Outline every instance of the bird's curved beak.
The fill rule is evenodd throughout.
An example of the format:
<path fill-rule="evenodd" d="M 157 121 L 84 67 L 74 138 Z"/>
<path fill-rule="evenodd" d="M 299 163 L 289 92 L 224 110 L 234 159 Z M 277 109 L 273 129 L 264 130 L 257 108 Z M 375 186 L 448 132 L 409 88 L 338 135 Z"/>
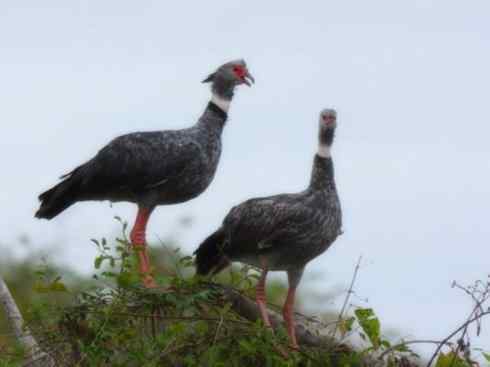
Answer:
<path fill-rule="evenodd" d="M 254 77 L 250 74 L 248 70 L 246 70 L 245 74 L 242 79 L 243 83 L 250 87 L 251 87 L 251 85 L 255 83 L 255 81 Z"/>

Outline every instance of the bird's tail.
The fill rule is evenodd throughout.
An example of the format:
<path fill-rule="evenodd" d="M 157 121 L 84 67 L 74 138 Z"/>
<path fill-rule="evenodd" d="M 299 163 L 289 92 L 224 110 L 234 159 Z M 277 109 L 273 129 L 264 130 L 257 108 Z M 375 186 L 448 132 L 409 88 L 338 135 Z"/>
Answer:
<path fill-rule="evenodd" d="M 44 192 L 38 197 L 41 202 L 40 207 L 35 214 L 36 218 L 52 219 L 70 206 L 76 202 L 78 193 L 80 188 L 81 179 L 78 174 L 79 167 L 68 174 L 61 177 L 63 180 L 59 184 Z"/>
<path fill-rule="evenodd" d="M 228 265 L 230 261 L 224 253 L 223 254 L 222 246 L 225 240 L 225 231 L 221 228 L 212 234 L 202 242 L 194 253 L 196 256 L 196 273 L 199 275 L 206 275 L 210 273 L 216 274 Z"/>

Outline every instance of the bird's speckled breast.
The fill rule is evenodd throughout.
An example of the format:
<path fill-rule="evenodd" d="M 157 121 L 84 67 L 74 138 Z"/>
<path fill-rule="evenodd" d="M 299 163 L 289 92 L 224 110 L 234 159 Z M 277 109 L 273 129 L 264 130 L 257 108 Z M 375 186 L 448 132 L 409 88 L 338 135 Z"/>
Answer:
<path fill-rule="evenodd" d="M 329 207 L 324 211 L 329 213 L 329 215 L 319 215 L 311 218 L 311 222 L 306 226 L 303 224 L 301 229 L 294 238 L 292 238 L 283 246 L 281 251 L 267 251 L 264 253 L 268 259 L 268 265 L 271 270 L 283 270 L 300 268 L 327 250 L 333 243 L 341 232 L 341 213 L 340 202 L 337 200 L 332 200 L 324 204 Z"/>
<path fill-rule="evenodd" d="M 184 202 L 194 198 L 202 193 L 211 183 L 215 175 L 220 158 L 222 148 L 221 135 L 224 122 L 218 121 L 214 115 L 205 113 L 201 119 L 200 123 L 193 128 L 188 137 L 190 139 L 193 153 L 184 168 L 178 175 L 171 177 L 161 185 L 155 188 L 153 193 L 156 197 L 155 201 L 159 204 L 171 204 Z"/>
<path fill-rule="evenodd" d="M 183 170 L 181 174 L 168 180 L 158 191 L 158 198 L 159 204 L 169 204 L 178 203 L 190 200 L 201 194 L 210 184 L 214 178 L 221 153 L 221 142 L 218 140 L 213 143 L 212 149 L 208 150 L 203 147 L 206 151 L 196 156 L 194 160 Z M 168 190 L 167 187 L 172 187 L 172 190 Z"/>

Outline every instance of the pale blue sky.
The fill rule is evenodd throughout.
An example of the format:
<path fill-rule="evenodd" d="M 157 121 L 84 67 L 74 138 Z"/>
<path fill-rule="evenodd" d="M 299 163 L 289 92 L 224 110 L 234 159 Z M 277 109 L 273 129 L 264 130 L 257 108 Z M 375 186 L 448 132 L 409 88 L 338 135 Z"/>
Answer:
<path fill-rule="evenodd" d="M 450 286 L 454 279 L 466 284 L 489 273 L 490 148 L 489 141 L 490 30 L 488 1 L 326 1 L 311 3 L 292 1 L 163 2 L 139 1 L 3 1 L 0 5 L 0 160 L 2 164 L 0 244 L 11 244 L 23 232 L 36 239 L 35 243 L 65 243 L 64 260 L 83 272 L 91 269 L 94 250 L 88 239 L 115 234 L 114 214 L 132 220 L 135 208 L 127 204 L 87 203 L 76 205 L 52 222 L 34 220 L 38 193 L 56 182 L 58 176 L 90 157 L 114 136 L 130 131 L 185 127 L 194 122 L 209 99 L 209 90 L 199 81 L 221 63 L 239 57 L 245 58 L 257 82 L 254 88 L 237 90 L 224 136 L 224 152 L 215 181 L 202 196 L 184 205 L 158 208 L 149 226 L 150 240 L 169 234 L 180 216 L 193 215 L 196 222 L 191 232 L 182 235 L 190 252 L 206 234 L 215 229 L 231 205 L 252 196 L 301 190 L 306 184 L 316 143 L 317 113 L 326 106 L 339 110 L 339 126 L 333 154 L 344 213 L 345 233 L 333 247 L 308 267 L 301 287 L 307 288 L 308 274 L 325 274 L 311 284 L 318 290 L 347 285 L 358 255 L 366 258 L 356 290 L 378 313 L 384 324 L 401 329 L 407 337 L 439 339 L 464 319 L 470 303 Z M 490 342 L 486 329 L 482 342 Z"/>

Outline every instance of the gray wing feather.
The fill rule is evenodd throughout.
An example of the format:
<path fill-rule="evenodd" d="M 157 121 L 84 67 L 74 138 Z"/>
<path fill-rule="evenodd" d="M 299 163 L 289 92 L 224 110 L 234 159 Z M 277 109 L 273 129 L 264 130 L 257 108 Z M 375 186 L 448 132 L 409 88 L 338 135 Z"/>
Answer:
<path fill-rule="evenodd" d="M 126 187 L 134 191 L 143 191 L 148 188 L 152 188 L 163 185 L 170 179 L 181 175 L 199 152 L 199 147 L 195 142 L 180 131 L 166 131 L 164 132 L 155 132 L 135 133 L 122 136 L 115 139 L 100 151 L 91 162 L 94 169 L 94 176 L 92 182 L 96 182 L 107 190 L 114 188 Z"/>
<path fill-rule="evenodd" d="M 286 194 L 276 196 L 249 200 L 240 205 L 233 208 L 225 219 L 224 226 L 228 233 L 230 238 L 230 247 L 233 247 L 232 252 L 239 251 L 254 251 L 267 249 L 279 246 L 286 242 L 292 242 L 299 241 L 304 234 L 304 228 L 312 223 L 317 216 L 316 210 L 306 206 L 301 201 L 300 194 Z"/>

